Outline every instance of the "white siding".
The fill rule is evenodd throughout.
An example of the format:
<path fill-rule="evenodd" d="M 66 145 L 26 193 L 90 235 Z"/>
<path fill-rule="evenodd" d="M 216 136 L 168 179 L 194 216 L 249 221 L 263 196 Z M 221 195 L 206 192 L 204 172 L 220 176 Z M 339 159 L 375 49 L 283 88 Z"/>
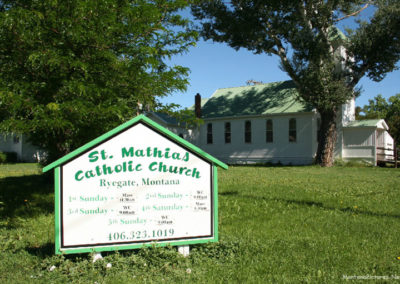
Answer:
<path fill-rule="evenodd" d="M 375 144 L 375 129 L 373 128 L 351 128 L 347 129 L 343 129 L 344 131 L 343 130 L 344 135 L 343 140 L 344 147 L 359 146 L 374 146 Z"/>
<path fill-rule="evenodd" d="M 26 162 L 37 162 L 45 158 L 45 152 L 37 148 L 39 147 L 34 146 L 28 142 L 25 135 L 18 135 L 18 139 L 14 139 L 16 135 L 12 134 L 8 135 L 0 135 L 0 151 L 5 152 L 13 152 L 17 153 L 17 157 L 19 161 Z"/>
<path fill-rule="evenodd" d="M 382 129 L 377 129 L 377 156 L 378 160 L 394 160 L 394 150 L 393 152 L 394 146 L 394 140 L 387 131 L 386 131 Z"/>
<path fill-rule="evenodd" d="M 45 159 L 46 159 L 47 155 L 45 151 L 40 149 L 36 146 L 33 146 L 31 143 L 27 142 L 27 138 L 24 134 L 21 139 L 21 152 L 19 158 L 19 159 L 24 162 L 39 162 Z"/>
<path fill-rule="evenodd" d="M 22 146 L 21 140 L 19 137 L 18 142 L 15 139 L 16 135 L 15 134 L 11 134 L 5 135 L 0 134 L 0 151 L 3 152 L 16 152 L 19 156 L 21 152 L 21 144 Z"/>
<path fill-rule="evenodd" d="M 375 132 L 375 128 L 343 128 L 343 143 L 342 158 L 345 160 L 355 159 L 359 159 L 371 162 L 372 164 L 376 165 L 376 147 L 375 145 L 376 141 Z"/>
<path fill-rule="evenodd" d="M 387 148 L 394 148 L 394 140 L 391 136 L 386 130 L 384 133 L 384 147 Z"/>
<path fill-rule="evenodd" d="M 285 116 L 280 115 L 276 116 L 245 118 L 237 118 L 222 120 L 205 120 L 204 124 L 200 126 L 200 134 L 198 139 L 194 142 L 201 148 L 212 155 L 221 160 L 228 163 L 258 163 L 271 162 L 275 163 L 280 162 L 284 164 L 308 164 L 312 163 L 315 153 L 316 147 L 316 137 L 314 132 L 316 120 L 315 115 L 311 114 L 305 115 L 297 115 Z M 289 118 L 295 118 L 297 126 L 297 137 L 296 142 L 289 142 Z M 266 123 L 267 119 L 272 119 L 273 123 L 273 143 L 266 143 Z M 245 143 L 245 121 L 251 121 L 252 131 L 252 139 L 251 143 Z M 225 122 L 231 122 L 231 143 L 225 143 L 224 134 Z M 213 123 L 213 144 L 207 144 L 206 137 L 207 123 Z"/>
<path fill-rule="evenodd" d="M 340 116 L 338 117 L 341 117 L 341 123 L 344 127 L 345 126 L 350 122 L 354 121 L 355 119 L 355 100 L 356 99 L 352 98 L 347 103 L 342 105 L 341 110 Z"/>

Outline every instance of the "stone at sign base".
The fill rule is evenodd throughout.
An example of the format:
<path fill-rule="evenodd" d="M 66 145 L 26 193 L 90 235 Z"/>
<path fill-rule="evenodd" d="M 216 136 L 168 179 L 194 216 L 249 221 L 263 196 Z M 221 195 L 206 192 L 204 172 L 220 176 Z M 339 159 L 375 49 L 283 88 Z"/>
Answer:
<path fill-rule="evenodd" d="M 93 263 L 97 261 L 98 260 L 99 260 L 103 258 L 100 252 L 96 253 L 93 255 Z"/>
<path fill-rule="evenodd" d="M 184 256 L 185 257 L 189 256 L 190 252 L 190 248 L 189 245 L 184 245 L 186 246 L 178 246 L 178 252 Z"/>

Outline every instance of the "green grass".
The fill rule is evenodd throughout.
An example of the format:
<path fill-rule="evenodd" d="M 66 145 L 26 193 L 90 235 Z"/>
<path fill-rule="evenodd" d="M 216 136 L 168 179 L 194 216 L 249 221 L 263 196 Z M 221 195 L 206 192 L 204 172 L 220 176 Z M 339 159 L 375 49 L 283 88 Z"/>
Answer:
<path fill-rule="evenodd" d="M 189 282 L 212 283 L 337 283 L 342 281 L 344 276 L 400 276 L 400 213 L 400 170 L 369 167 L 336 167 L 332 168 L 308 167 L 232 167 L 227 171 L 219 170 L 219 220 L 220 242 L 215 244 L 197 245 L 192 247 L 190 257 L 184 258 L 177 253 L 175 248 L 149 248 L 141 250 L 105 253 L 105 260 L 92 263 L 88 254 L 61 256 L 54 256 L 54 243 L 53 186 L 47 177 L 39 174 L 37 165 L 0 165 L 0 283 L 7 283 L 120 283 L 174 283 Z M 106 268 L 106 263 L 112 263 L 112 268 Z M 55 270 L 49 270 L 54 264 Z"/>

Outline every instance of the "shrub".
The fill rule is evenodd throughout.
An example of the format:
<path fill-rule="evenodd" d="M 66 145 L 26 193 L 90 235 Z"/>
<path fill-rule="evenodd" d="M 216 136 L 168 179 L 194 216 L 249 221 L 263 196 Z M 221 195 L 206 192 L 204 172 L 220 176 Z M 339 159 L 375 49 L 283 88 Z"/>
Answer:
<path fill-rule="evenodd" d="M 6 163 L 6 159 L 7 157 L 5 153 L 1 152 L 0 153 L 0 164 L 5 163 Z"/>
<path fill-rule="evenodd" d="M 0 152 L 0 163 L 16 163 L 18 159 L 17 157 L 18 157 L 16 152 Z"/>

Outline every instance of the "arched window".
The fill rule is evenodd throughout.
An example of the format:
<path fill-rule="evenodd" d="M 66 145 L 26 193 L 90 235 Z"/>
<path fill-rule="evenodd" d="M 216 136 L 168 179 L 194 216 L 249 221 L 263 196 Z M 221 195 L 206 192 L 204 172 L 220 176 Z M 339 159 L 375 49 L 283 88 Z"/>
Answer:
<path fill-rule="evenodd" d="M 251 127 L 251 121 L 245 121 L 245 143 L 251 143 L 252 138 Z"/>
<path fill-rule="evenodd" d="M 207 126 L 207 144 L 212 144 L 213 142 L 213 136 L 212 127 L 212 123 L 208 123 Z"/>
<path fill-rule="evenodd" d="M 268 143 L 272 143 L 273 141 L 273 121 L 270 119 L 269 118 L 266 122 L 266 142 Z"/>
<path fill-rule="evenodd" d="M 297 140 L 297 135 L 296 120 L 295 118 L 291 118 L 289 121 L 289 142 L 296 142 Z"/>
<path fill-rule="evenodd" d="M 231 124 L 230 122 L 226 122 L 225 125 L 225 143 L 231 143 Z"/>

